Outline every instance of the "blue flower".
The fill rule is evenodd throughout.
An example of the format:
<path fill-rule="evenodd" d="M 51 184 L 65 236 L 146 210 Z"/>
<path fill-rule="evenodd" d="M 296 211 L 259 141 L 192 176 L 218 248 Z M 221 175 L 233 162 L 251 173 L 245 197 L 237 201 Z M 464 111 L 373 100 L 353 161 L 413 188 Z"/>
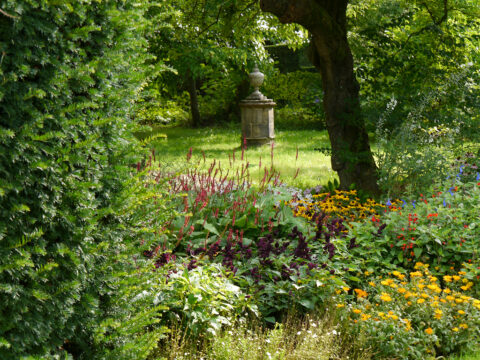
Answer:
<path fill-rule="evenodd" d="M 459 169 L 459 174 L 462 174 L 463 172 L 464 165 L 461 165 Z"/>
<path fill-rule="evenodd" d="M 415 209 L 416 208 L 415 201 L 416 203 L 415 199 L 412 203 L 413 208 Z"/>
<path fill-rule="evenodd" d="M 445 200 L 444 198 L 443 203 L 444 207 L 448 206 L 447 205 Z"/>
<path fill-rule="evenodd" d="M 448 191 L 453 197 L 454 195 L 452 191 L 453 187 L 451 187 Z"/>
<path fill-rule="evenodd" d="M 387 206 L 391 206 L 392 204 L 389 198 L 386 203 Z"/>
<path fill-rule="evenodd" d="M 480 174 L 478 171 L 477 173 L 476 180 L 479 181 L 480 179 Z"/>
<path fill-rule="evenodd" d="M 403 204 L 403 207 L 407 206 L 407 202 L 404 200 L 402 200 Z"/>

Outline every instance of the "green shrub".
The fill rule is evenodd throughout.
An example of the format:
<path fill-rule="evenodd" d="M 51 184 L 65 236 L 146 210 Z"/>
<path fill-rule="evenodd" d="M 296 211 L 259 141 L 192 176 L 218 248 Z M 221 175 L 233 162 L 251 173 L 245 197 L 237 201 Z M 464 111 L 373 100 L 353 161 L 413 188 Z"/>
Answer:
<path fill-rule="evenodd" d="M 158 333 L 141 335 L 138 328 L 125 328 L 136 302 L 126 303 L 142 290 L 137 277 L 128 275 L 137 270 L 128 255 L 135 243 L 137 230 L 132 227 L 132 210 L 137 206 L 131 197 L 140 186 L 127 180 L 131 175 L 134 148 L 129 117 L 132 102 L 144 78 L 145 44 L 142 35 L 145 24 L 142 16 L 143 8 L 132 1 L 83 1 L 53 2 L 41 0 L 7 0 L 2 2 L 0 18 L 0 80 L 0 240 L 0 359 L 18 359 L 23 357 L 48 358 L 67 352 L 78 358 L 97 358 L 119 346 L 124 348 L 124 358 L 141 358 L 158 337 Z M 145 341 L 143 348 L 132 349 L 129 341 Z M 122 282 L 117 276 L 120 268 L 128 281 Z M 148 322 L 145 316 L 136 326 Z M 108 321 L 117 325 L 107 327 Z"/>
<path fill-rule="evenodd" d="M 398 265 L 404 268 L 412 268 L 417 260 L 431 265 L 434 273 L 438 271 L 444 275 L 453 269 L 459 270 L 465 264 L 479 264 L 479 249 L 478 242 L 480 231 L 478 224 L 478 214 L 480 203 L 480 181 L 462 183 L 454 177 L 453 182 L 443 184 L 441 188 L 434 189 L 428 194 L 422 194 L 417 200 L 392 204 L 389 210 L 379 216 L 372 217 L 370 221 L 361 223 L 352 223 L 349 233 L 349 237 L 354 237 L 360 246 L 352 250 L 355 259 L 367 270 L 371 272 L 381 268 L 387 269 L 394 265 Z M 472 277 L 476 274 L 472 271 Z"/>
<path fill-rule="evenodd" d="M 256 307 L 238 286 L 234 285 L 223 268 L 217 264 L 195 264 L 181 265 L 170 263 L 162 267 L 159 267 L 155 273 L 151 275 L 152 290 L 154 294 L 154 302 L 149 306 L 156 305 L 168 306 L 168 310 L 164 313 L 166 320 L 174 324 L 181 323 L 184 333 L 195 337 L 211 337 L 217 334 L 223 327 L 232 325 L 234 320 L 251 313 L 257 313 Z"/>

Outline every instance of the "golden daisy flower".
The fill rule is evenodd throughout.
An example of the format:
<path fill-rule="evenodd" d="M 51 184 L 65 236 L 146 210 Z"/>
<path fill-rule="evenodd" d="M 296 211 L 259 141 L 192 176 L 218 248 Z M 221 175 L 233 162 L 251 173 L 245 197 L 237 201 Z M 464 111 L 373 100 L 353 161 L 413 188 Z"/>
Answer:
<path fill-rule="evenodd" d="M 426 329 L 425 328 L 425 332 L 429 335 L 432 335 L 434 332 L 434 330 L 430 327 Z"/>
<path fill-rule="evenodd" d="M 365 321 L 369 319 L 371 316 L 371 315 L 366 314 L 362 314 L 361 316 L 361 320 Z"/>
<path fill-rule="evenodd" d="M 392 301 L 392 299 L 388 293 L 382 293 L 382 296 L 381 294 L 380 299 L 386 302 L 388 302 Z"/>

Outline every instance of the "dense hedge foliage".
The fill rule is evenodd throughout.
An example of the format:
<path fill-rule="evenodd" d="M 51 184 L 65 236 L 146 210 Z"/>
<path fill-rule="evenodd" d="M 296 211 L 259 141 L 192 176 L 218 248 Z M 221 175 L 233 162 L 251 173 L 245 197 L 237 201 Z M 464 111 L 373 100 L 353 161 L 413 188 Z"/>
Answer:
<path fill-rule="evenodd" d="M 48 358 L 65 351 L 77 357 L 90 358 L 100 357 L 99 349 L 106 353 L 126 342 L 119 338 L 115 340 L 113 328 L 119 330 L 120 316 L 128 316 L 129 300 L 138 289 L 132 288 L 137 280 L 128 276 L 127 256 L 133 232 L 129 227 L 132 204 L 127 201 L 136 187 L 126 182 L 132 169 L 126 166 L 134 161 L 132 157 L 131 125 L 128 116 L 135 95 L 145 78 L 144 9 L 130 0 L 118 1 L 72 0 L 68 1 L 26 0 L 5 0 L 1 4 L 0 26 L 0 299 L 0 359 L 29 357 Z M 119 279 L 113 276 L 119 267 L 124 267 L 123 288 L 118 292 Z M 122 293 L 125 308 L 118 309 L 117 293 Z M 130 349 L 123 354 L 127 358 L 140 358 Z M 153 346 L 155 340 L 144 338 L 145 342 Z M 132 325 L 129 331 L 140 331 Z"/>

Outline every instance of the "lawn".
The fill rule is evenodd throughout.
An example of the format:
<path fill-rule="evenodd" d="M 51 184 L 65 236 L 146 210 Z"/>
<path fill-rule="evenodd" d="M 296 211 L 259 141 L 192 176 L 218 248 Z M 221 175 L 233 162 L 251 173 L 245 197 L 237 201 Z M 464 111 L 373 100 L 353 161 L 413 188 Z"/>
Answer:
<path fill-rule="evenodd" d="M 190 129 L 176 127 L 168 128 L 157 128 L 149 132 L 138 133 L 137 136 L 142 139 L 158 134 L 163 134 L 167 137 L 157 138 L 148 145 L 156 150 L 163 164 L 178 164 L 183 162 L 190 148 L 193 150 L 192 163 L 203 162 L 203 150 L 208 166 L 214 159 L 226 165 L 231 163 L 234 168 L 239 168 L 243 162 L 241 160 L 241 129 L 221 128 L 212 128 Z M 336 173 L 331 170 L 330 157 L 315 149 L 329 146 L 327 131 L 299 130 L 297 131 L 277 131 L 273 151 L 273 165 L 275 170 L 280 173 L 280 179 L 289 185 L 304 188 L 312 187 L 332 181 L 336 177 Z M 253 183 L 258 183 L 262 178 L 265 165 L 269 168 L 272 164 L 272 150 L 270 146 L 266 145 L 258 147 L 250 147 L 245 151 L 244 158 L 249 164 L 250 173 Z M 235 161 L 232 160 L 235 153 Z M 262 170 L 258 169 L 261 164 Z"/>

